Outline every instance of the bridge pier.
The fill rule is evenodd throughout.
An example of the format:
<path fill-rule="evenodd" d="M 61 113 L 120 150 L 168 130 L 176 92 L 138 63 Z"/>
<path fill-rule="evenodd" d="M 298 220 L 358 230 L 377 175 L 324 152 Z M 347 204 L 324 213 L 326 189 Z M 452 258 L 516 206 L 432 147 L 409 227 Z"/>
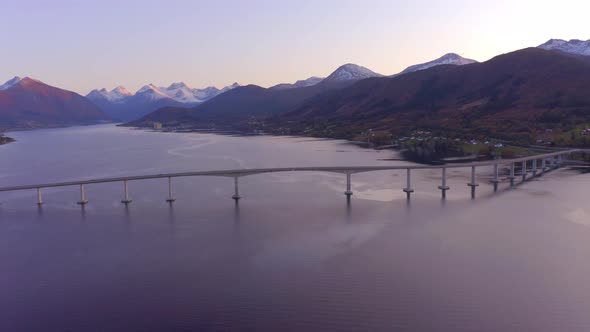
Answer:
<path fill-rule="evenodd" d="M 492 185 L 493 183 L 494 192 L 497 192 L 498 188 L 499 179 L 498 176 L 498 163 L 495 163 L 494 166 L 494 177 L 491 181 Z"/>
<path fill-rule="evenodd" d="M 172 191 L 172 184 L 171 177 L 168 177 L 168 196 L 166 200 L 166 202 L 171 203 L 175 201 L 175 198 L 173 198 Z"/>
<path fill-rule="evenodd" d="M 124 198 L 125 199 L 121 200 L 121 204 L 122 203 L 126 205 L 127 205 L 132 202 L 132 201 L 129 196 L 128 187 L 128 180 L 124 180 Z"/>
<path fill-rule="evenodd" d="M 414 191 L 411 186 L 411 169 L 408 168 L 407 171 L 406 187 L 404 188 L 403 189 L 407 196 L 407 200 L 410 200 L 411 193 L 415 192 Z"/>
<path fill-rule="evenodd" d="M 40 206 L 43 204 L 42 197 L 41 188 L 37 188 L 37 205 Z"/>
<path fill-rule="evenodd" d="M 537 173 L 537 159 L 533 159 L 535 160 L 532 160 L 532 171 L 533 177 L 536 177 Z"/>
<path fill-rule="evenodd" d="M 471 182 L 467 184 L 471 189 L 471 198 L 474 199 L 475 199 L 476 187 L 480 185 L 475 182 L 475 166 L 472 166 L 471 173 Z"/>
<path fill-rule="evenodd" d="M 446 199 L 446 191 L 450 189 L 450 188 L 446 183 L 446 167 L 443 167 L 442 170 L 442 181 L 441 186 L 440 186 L 437 188 L 441 190 L 442 198 L 442 199 Z"/>
<path fill-rule="evenodd" d="M 541 158 L 541 174 L 545 174 L 546 171 L 547 173 L 547 162 L 544 157 L 542 160 Z"/>
<path fill-rule="evenodd" d="M 521 168 L 522 168 L 521 172 L 522 178 L 522 182 L 525 182 L 526 180 L 527 175 L 527 171 L 526 169 L 527 165 L 526 161 L 523 161 L 522 164 Z"/>
<path fill-rule="evenodd" d="M 88 201 L 86 197 L 84 186 L 83 184 L 80 184 L 80 200 L 76 203 L 83 206 L 88 203 Z"/>
<path fill-rule="evenodd" d="M 234 177 L 234 195 L 232 196 L 232 200 L 233 198 L 236 202 L 242 197 L 239 194 L 238 177 Z"/>
<path fill-rule="evenodd" d="M 509 175 L 510 185 L 512 187 L 514 187 L 515 183 L 515 165 L 513 162 L 510 167 L 510 177 Z"/>
<path fill-rule="evenodd" d="M 346 172 L 346 191 L 343 193 L 346 195 L 346 199 L 349 200 L 350 200 L 353 193 L 351 190 L 351 172 Z"/>

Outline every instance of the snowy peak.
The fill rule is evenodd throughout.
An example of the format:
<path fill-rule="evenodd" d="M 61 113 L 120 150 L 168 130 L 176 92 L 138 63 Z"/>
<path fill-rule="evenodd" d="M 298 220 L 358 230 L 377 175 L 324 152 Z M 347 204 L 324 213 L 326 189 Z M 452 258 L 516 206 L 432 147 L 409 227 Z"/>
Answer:
<path fill-rule="evenodd" d="M 104 100 L 115 103 L 119 103 L 124 101 L 124 100 L 133 95 L 126 88 L 122 86 L 118 86 L 109 92 L 106 88 L 92 90 L 86 97 L 92 100 Z"/>
<path fill-rule="evenodd" d="M 8 89 L 17 84 L 23 79 L 18 76 L 15 76 L 15 77 L 9 80 L 0 86 L 0 90 L 4 90 Z"/>
<path fill-rule="evenodd" d="M 299 80 L 292 84 L 286 83 L 279 84 L 271 87 L 271 89 L 287 89 L 305 87 L 312 86 L 317 84 L 321 82 L 324 78 L 316 77 L 314 76 L 304 80 Z"/>
<path fill-rule="evenodd" d="M 333 82 L 354 81 L 374 77 L 382 77 L 383 75 L 374 72 L 367 68 L 354 64 L 349 63 L 341 66 L 338 68 L 323 81 L 329 82 Z"/>
<path fill-rule="evenodd" d="M 455 53 L 448 53 L 439 58 L 429 62 L 424 63 L 411 66 L 407 68 L 397 75 L 404 74 L 421 70 L 427 69 L 435 66 L 442 65 L 465 65 L 478 62 L 471 59 L 465 58 Z"/>
<path fill-rule="evenodd" d="M 542 49 L 549 50 L 555 50 L 568 53 L 587 56 L 590 56 L 590 40 L 585 41 L 574 39 L 568 41 L 560 39 L 551 39 L 538 47 Z"/>
<path fill-rule="evenodd" d="M 169 96 L 154 85 L 150 83 L 150 84 L 144 86 L 138 90 L 134 96 L 134 97 L 138 97 L 145 100 L 154 101 L 165 98 L 170 98 Z"/>
<path fill-rule="evenodd" d="M 129 91 L 123 86 L 118 86 L 109 93 L 114 94 L 118 96 L 132 96 L 132 93 Z"/>
<path fill-rule="evenodd" d="M 160 87 L 159 90 L 170 98 L 182 103 L 194 104 L 203 102 L 216 96 L 219 94 L 239 86 L 239 84 L 235 83 L 230 86 L 225 87 L 221 90 L 215 87 L 207 87 L 202 89 L 198 89 L 192 88 L 183 82 L 179 82 L 177 83 L 173 83 L 168 87 Z"/>

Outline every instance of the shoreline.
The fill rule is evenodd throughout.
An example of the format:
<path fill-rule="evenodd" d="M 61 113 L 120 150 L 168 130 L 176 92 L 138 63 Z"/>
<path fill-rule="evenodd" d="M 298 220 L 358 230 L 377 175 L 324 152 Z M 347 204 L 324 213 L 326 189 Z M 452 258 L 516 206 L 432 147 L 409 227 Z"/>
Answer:
<path fill-rule="evenodd" d="M 248 131 L 236 129 L 187 128 L 175 129 L 168 129 L 165 127 L 161 129 L 155 129 L 148 126 L 135 126 L 125 123 L 117 124 L 118 127 L 123 127 L 144 130 L 148 130 L 153 132 L 176 133 L 205 133 L 240 137 L 257 136 L 267 136 L 286 137 L 307 138 L 321 140 L 340 140 L 344 141 L 348 144 L 354 145 L 362 148 L 376 150 L 388 150 L 397 152 L 400 158 L 395 159 L 419 164 L 428 165 L 457 164 L 478 161 L 492 160 L 491 156 L 479 155 L 467 155 L 459 156 L 452 154 L 445 155 L 445 154 L 440 155 L 436 158 L 421 157 L 414 154 L 406 148 L 404 148 L 398 144 L 381 144 L 350 139 L 343 137 L 323 137 L 307 135 L 306 136 L 289 134 L 290 135 L 261 131 Z"/>

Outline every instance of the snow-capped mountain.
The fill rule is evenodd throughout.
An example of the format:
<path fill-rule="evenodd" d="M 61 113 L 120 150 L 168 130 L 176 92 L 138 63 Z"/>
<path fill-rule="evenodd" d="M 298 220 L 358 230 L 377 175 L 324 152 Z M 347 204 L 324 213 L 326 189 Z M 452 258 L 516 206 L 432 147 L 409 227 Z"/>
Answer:
<path fill-rule="evenodd" d="M 99 90 L 97 89 L 91 91 L 86 97 L 92 100 L 93 99 L 97 99 L 101 98 L 114 103 L 119 103 L 124 101 L 128 97 L 134 95 L 123 86 L 119 86 L 114 89 L 109 92 L 109 91 L 103 88 Z"/>
<path fill-rule="evenodd" d="M 202 89 L 198 89 L 192 88 L 183 82 L 173 83 L 167 87 L 158 87 L 153 84 L 149 84 L 142 87 L 134 94 L 130 93 L 126 88 L 120 86 L 110 91 L 103 89 L 96 89 L 90 92 L 86 97 L 99 107 L 106 113 L 114 118 L 126 121 L 136 119 L 159 108 L 168 106 L 185 107 L 191 107 L 208 100 L 222 93 L 232 89 L 238 87 L 238 82 L 220 89 L 213 87 L 209 87 Z"/>
<path fill-rule="evenodd" d="M 563 52 L 568 53 L 586 56 L 590 56 L 590 40 L 585 41 L 574 39 L 568 41 L 560 39 L 551 39 L 543 44 L 537 47 L 547 50 L 555 50 Z"/>
<path fill-rule="evenodd" d="M 304 80 L 299 80 L 292 84 L 288 83 L 284 83 L 276 85 L 271 87 L 271 89 L 285 89 L 296 88 L 312 86 L 317 84 L 321 82 L 324 78 L 314 76 Z"/>
<path fill-rule="evenodd" d="M 189 103 L 194 104 L 203 102 L 216 96 L 221 93 L 225 92 L 239 86 L 239 84 L 235 83 L 229 86 L 219 89 L 215 87 L 207 87 L 203 89 L 198 89 L 192 88 L 186 85 L 183 81 L 178 83 L 173 83 L 168 87 L 158 87 L 159 91 L 171 98 L 179 102 L 184 103 Z"/>
<path fill-rule="evenodd" d="M 439 58 L 432 61 L 420 64 L 415 65 L 408 67 L 397 75 L 399 75 L 417 71 L 427 69 L 435 66 L 442 65 L 465 65 L 478 62 L 471 59 L 465 58 L 457 54 L 453 53 L 448 53 Z"/>
<path fill-rule="evenodd" d="M 349 63 L 341 66 L 338 68 L 331 74 L 322 81 L 327 82 L 335 82 L 354 81 L 374 77 L 382 77 L 383 75 L 374 72 L 367 68 L 354 64 Z"/>
<path fill-rule="evenodd" d="M 22 80 L 19 76 L 15 76 L 15 77 L 9 80 L 0 86 L 0 90 L 5 90 L 13 86 L 18 83 Z"/>

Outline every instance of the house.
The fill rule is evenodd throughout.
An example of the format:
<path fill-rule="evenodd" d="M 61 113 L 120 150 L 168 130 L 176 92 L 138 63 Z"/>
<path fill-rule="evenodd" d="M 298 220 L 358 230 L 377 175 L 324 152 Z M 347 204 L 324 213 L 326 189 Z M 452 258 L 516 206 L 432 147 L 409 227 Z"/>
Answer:
<path fill-rule="evenodd" d="M 153 124 L 153 128 L 154 130 L 158 130 L 162 129 L 162 123 L 158 122 L 154 122 Z"/>

